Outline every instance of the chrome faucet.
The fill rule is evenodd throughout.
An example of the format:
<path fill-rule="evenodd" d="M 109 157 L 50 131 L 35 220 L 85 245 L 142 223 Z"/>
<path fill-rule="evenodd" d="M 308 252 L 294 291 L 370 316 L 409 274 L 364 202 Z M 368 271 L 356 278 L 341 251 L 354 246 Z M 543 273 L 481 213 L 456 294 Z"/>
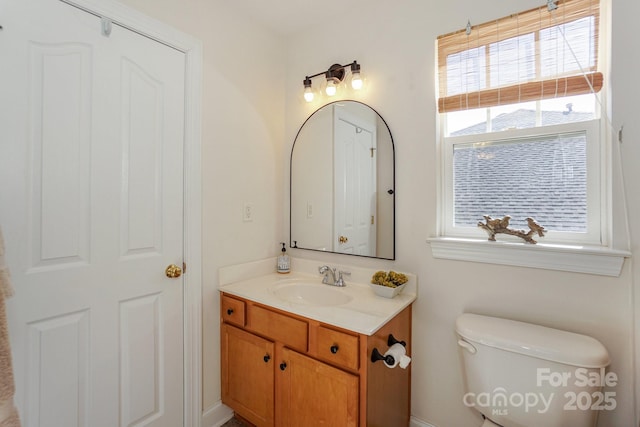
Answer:
<path fill-rule="evenodd" d="M 337 272 L 337 279 L 336 276 L 336 268 L 331 268 L 326 265 L 322 265 L 324 266 L 319 267 L 319 273 L 324 275 L 322 282 L 324 284 L 333 285 L 331 286 L 343 287 L 347 285 L 344 280 L 343 275 L 350 275 L 350 272 L 340 271 Z"/>
<path fill-rule="evenodd" d="M 324 266 L 319 267 L 319 273 L 324 275 L 322 282 L 322 283 L 331 285 L 335 285 L 336 281 L 336 270 L 335 268 L 333 269 L 326 265 L 322 265 Z"/>

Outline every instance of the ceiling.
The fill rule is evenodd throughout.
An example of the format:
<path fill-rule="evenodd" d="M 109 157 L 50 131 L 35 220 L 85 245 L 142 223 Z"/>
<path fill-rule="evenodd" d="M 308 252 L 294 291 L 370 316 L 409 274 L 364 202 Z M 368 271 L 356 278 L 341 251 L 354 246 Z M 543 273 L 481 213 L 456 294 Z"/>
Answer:
<path fill-rule="evenodd" d="M 370 0 L 262 0 L 224 0 L 228 6 L 234 8 L 277 33 L 286 36 L 302 31 L 308 25 L 316 25 L 325 20 L 330 19 L 333 15 L 360 7 L 366 7 Z"/>

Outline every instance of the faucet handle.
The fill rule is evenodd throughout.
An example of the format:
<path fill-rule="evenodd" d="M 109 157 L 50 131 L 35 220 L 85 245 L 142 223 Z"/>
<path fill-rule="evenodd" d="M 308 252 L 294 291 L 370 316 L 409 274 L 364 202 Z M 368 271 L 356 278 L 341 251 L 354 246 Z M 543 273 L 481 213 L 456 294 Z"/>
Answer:
<path fill-rule="evenodd" d="M 338 271 L 338 277 L 336 281 L 336 286 L 340 286 L 341 287 L 346 286 L 346 284 L 344 281 L 343 275 L 351 275 L 351 272 L 343 271 Z"/>

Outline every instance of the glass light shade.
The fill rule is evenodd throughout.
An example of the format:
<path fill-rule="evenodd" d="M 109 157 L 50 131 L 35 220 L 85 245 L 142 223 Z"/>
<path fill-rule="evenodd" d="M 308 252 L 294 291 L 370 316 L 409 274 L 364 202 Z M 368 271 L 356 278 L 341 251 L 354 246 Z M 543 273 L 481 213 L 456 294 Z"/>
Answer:
<path fill-rule="evenodd" d="M 325 89 L 326 94 L 329 96 L 333 96 L 336 94 L 337 90 L 335 83 L 333 79 L 328 79 L 327 81 L 327 85 Z"/>
<path fill-rule="evenodd" d="M 362 89 L 363 85 L 363 81 L 359 71 L 356 71 L 352 73 L 351 84 L 352 88 L 356 90 L 358 90 Z"/>
<path fill-rule="evenodd" d="M 306 86 L 304 92 L 304 98 L 306 102 L 312 102 L 314 98 L 314 94 L 312 89 L 311 86 Z"/>

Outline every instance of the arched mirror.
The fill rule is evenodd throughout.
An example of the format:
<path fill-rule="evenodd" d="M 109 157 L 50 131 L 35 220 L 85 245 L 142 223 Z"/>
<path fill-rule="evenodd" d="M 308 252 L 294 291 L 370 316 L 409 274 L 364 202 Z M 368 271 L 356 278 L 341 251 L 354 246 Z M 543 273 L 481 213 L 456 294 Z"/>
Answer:
<path fill-rule="evenodd" d="M 337 101 L 321 107 L 308 118 L 298 132 L 291 152 L 290 191 L 290 247 L 305 249 L 395 260 L 395 156 L 392 135 L 384 119 L 373 109 L 365 104 L 354 101 Z"/>

